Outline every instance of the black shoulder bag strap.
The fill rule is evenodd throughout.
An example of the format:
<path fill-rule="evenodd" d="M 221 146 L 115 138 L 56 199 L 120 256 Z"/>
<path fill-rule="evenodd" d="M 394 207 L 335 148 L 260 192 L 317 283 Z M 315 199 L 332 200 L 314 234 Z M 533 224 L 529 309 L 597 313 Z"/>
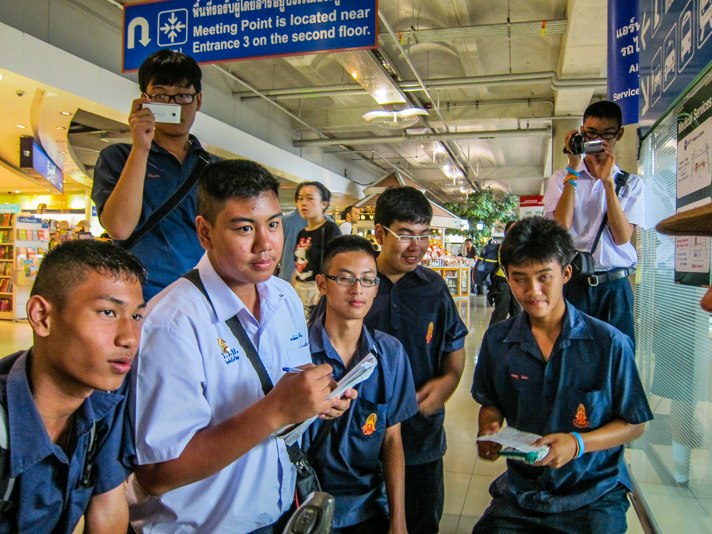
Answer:
<path fill-rule="evenodd" d="M 239 320 L 236 315 L 225 321 L 229 328 L 240 344 L 258 376 L 265 396 L 273 389 L 273 385 L 268 373 L 254 346 Z M 184 275 L 184 278 L 191 282 L 198 288 L 212 306 L 212 303 L 202 282 L 198 269 L 194 269 Z M 332 419 L 322 424 L 309 451 L 311 456 L 312 450 L 317 443 L 322 444 L 335 421 Z M 286 447 L 291 460 L 295 465 L 304 458 L 304 454 L 296 443 Z M 318 451 L 318 446 L 313 455 L 315 456 Z"/>
<path fill-rule="evenodd" d="M 616 197 L 618 197 L 620 190 L 624 187 L 628 180 L 630 175 L 628 172 L 622 171 L 616 176 L 615 182 L 616 184 Z M 606 211 L 603 218 L 600 226 L 597 233 L 595 240 L 591 249 L 591 254 L 593 254 L 598 245 L 601 238 L 603 232 L 608 220 L 608 215 Z"/>
<path fill-rule="evenodd" d="M 207 166 L 210 162 L 209 155 L 206 151 L 201 149 L 198 154 L 198 159 L 190 174 L 186 179 L 164 203 L 150 215 L 143 225 L 124 241 L 118 244 L 123 248 L 129 250 L 141 239 L 157 225 L 186 197 L 198 180 Z"/>

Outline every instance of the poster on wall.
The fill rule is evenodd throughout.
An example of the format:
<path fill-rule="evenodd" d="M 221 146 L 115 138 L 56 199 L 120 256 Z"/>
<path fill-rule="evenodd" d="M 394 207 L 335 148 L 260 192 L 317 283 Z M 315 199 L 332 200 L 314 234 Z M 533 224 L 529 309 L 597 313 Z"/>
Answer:
<path fill-rule="evenodd" d="M 677 98 L 686 90 L 699 74 L 705 70 L 712 60 L 712 0 L 639 0 L 640 46 L 640 95 L 639 102 L 641 127 L 649 127 L 665 113 Z"/>
<path fill-rule="evenodd" d="M 712 85 L 708 83 L 685 103 L 677 118 L 677 180 L 676 211 L 681 212 L 712 202 Z M 711 249 L 710 238 L 681 236 L 675 239 L 675 282 L 686 285 L 699 286 L 710 286 L 710 269 Z"/>
<path fill-rule="evenodd" d="M 533 216 L 543 216 L 545 207 L 544 208 L 543 195 L 528 195 L 524 196 L 520 196 L 520 208 L 519 213 L 520 219 Z"/>

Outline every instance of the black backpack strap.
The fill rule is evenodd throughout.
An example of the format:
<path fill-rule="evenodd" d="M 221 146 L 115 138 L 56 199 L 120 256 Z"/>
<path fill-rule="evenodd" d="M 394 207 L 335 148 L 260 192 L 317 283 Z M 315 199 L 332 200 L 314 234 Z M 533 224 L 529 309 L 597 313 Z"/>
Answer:
<path fill-rule="evenodd" d="M 615 191 L 616 193 L 616 197 L 618 196 L 621 190 L 626 184 L 630 176 L 629 172 L 621 171 L 616 177 L 615 181 L 616 187 Z M 604 229 L 606 225 L 608 220 L 608 215 L 606 211 L 603 218 L 592 247 L 591 250 L 591 254 L 593 254 L 598 245 Z"/>
<path fill-rule="evenodd" d="M 209 155 L 206 151 L 201 149 L 198 155 L 198 160 L 190 174 L 186 179 L 164 203 L 152 213 L 141 227 L 133 232 L 125 241 L 118 243 L 122 248 L 129 250 L 141 239 L 154 228 L 185 198 L 195 185 L 205 169 L 210 162 Z"/>

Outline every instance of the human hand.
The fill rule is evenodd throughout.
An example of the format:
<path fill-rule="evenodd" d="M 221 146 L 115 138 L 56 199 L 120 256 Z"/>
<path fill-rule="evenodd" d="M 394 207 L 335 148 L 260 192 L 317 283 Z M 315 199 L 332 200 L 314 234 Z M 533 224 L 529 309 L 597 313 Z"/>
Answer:
<path fill-rule="evenodd" d="M 132 101 L 132 106 L 128 121 L 131 132 L 134 147 L 140 148 L 147 151 L 150 150 L 154 136 L 155 118 L 152 112 L 142 105 L 151 102 L 149 98 L 143 96 Z"/>
<path fill-rule="evenodd" d="M 334 419 L 340 417 L 349 409 L 351 402 L 357 398 L 358 394 L 355 389 L 348 389 L 339 400 L 336 406 L 320 414 L 319 417 L 325 420 Z M 335 382 L 331 385 L 335 387 L 336 383 Z"/>
<path fill-rule="evenodd" d="M 565 145 L 564 150 L 567 155 L 568 159 L 568 167 L 574 170 L 576 170 L 580 163 L 583 155 L 575 155 L 570 152 L 570 146 L 572 137 L 580 131 L 576 130 L 571 130 L 566 136 L 565 141 Z"/>
<path fill-rule="evenodd" d="M 613 173 L 615 162 L 615 157 L 610 147 L 604 143 L 604 149 L 602 153 L 599 153 L 598 158 L 600 169 L 598 173 L 599 179 L 604 183 L 608 182 L 614 185 Z"/>
<path fill-rule="evenodd" d="M 574 458 L 577 452 L 578 445 L 576 439 L 573 435 L 564 433 L 557 433 L 544 436 L 532 444 L 537 447 L 548 445 L 550 449 L 546 457 L 531 465 L 540 466 L 547 466 L 555 468 L 560 468 Z"/>
<path fill-rule="evenodd" d="M 332 367 L 327 364 L 317 365 L 310 364 L 300 367 L 304 372 L 294 373 L 286 373 L 275 385 L 266 398 L 272 405 L 271 412 L 279 422 L 279 427 L 291 424 L 296 424 L 335 408 L 344 401 L 337 398 L 326 400 L 332 389 L 333 379 L 331 375 Z"/>
<path fill-rule="evenodd" d="M 493 461 L 499 458 L 499 452 L 502 448 L 501 444 L 490 441 L 477 441 L 478 453 L 481 458 L 488 460 Z M 500 422 L 494 421 L 479 428 L 478 437 L 495 434 L 499 432 L 501 428 Z"/>
<path fill-rule="evenodd" d="M 444 408 L 444 401 L 441 396 L 440 388 L 442 380 L 442 377 L 436 377 L 425 383 L 416 393 L 416 399 L 418 403 L 420 413 L 425 416 L 429 416 Z"/>

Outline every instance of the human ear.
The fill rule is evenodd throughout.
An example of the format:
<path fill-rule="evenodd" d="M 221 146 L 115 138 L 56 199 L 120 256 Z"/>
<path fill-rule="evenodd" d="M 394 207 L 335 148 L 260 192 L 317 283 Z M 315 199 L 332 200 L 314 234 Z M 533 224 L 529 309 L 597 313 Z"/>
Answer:
<path fill-rule="evenodd" d="M 568 282 L 571 278 L 572 274 L 572 267 L 570 264 L 565 267 L 564 267 L 562 271 L 562 275 L 564 282 L 564 284 Z"/>
<path fill-rule="evenodd" d="M 202 215 L 198 215 L 195 222 L 197 234 L 201 245 L 206 251 L 212 250 L 212 226 L 208 220 L 204 217 Z"/>
<path fill-rule="evenodd" d="M 321 295 L 326 295 L 326 279 L 323 275 L 319 274 L 317 274 L 315 279 L 317 284 L 317 287 Z"/>
<path fill-rule="evenodd" d="M 34 334 L 40 337 L 49 337 L 50 331 L 52 304 L 44 298 L 38 295 L 33 295 L 28 301 L 26 307 L 27 318 L 33 330 Z"/>
<path fill-rule="evenodd" d="M 382 246 L 383 245 L 384 235 L 384 230 L 382 225 L 380 224 L 376 224 L 374 228 L 374 230 L 375 238 L 378 244 Z"/>
<path fill-rule="evenodd" d="M 616 138 L 617 141 L 621 139 L 624 133 L 624 129 L 622 126 L 619 130 L 618 134 Z"/>

